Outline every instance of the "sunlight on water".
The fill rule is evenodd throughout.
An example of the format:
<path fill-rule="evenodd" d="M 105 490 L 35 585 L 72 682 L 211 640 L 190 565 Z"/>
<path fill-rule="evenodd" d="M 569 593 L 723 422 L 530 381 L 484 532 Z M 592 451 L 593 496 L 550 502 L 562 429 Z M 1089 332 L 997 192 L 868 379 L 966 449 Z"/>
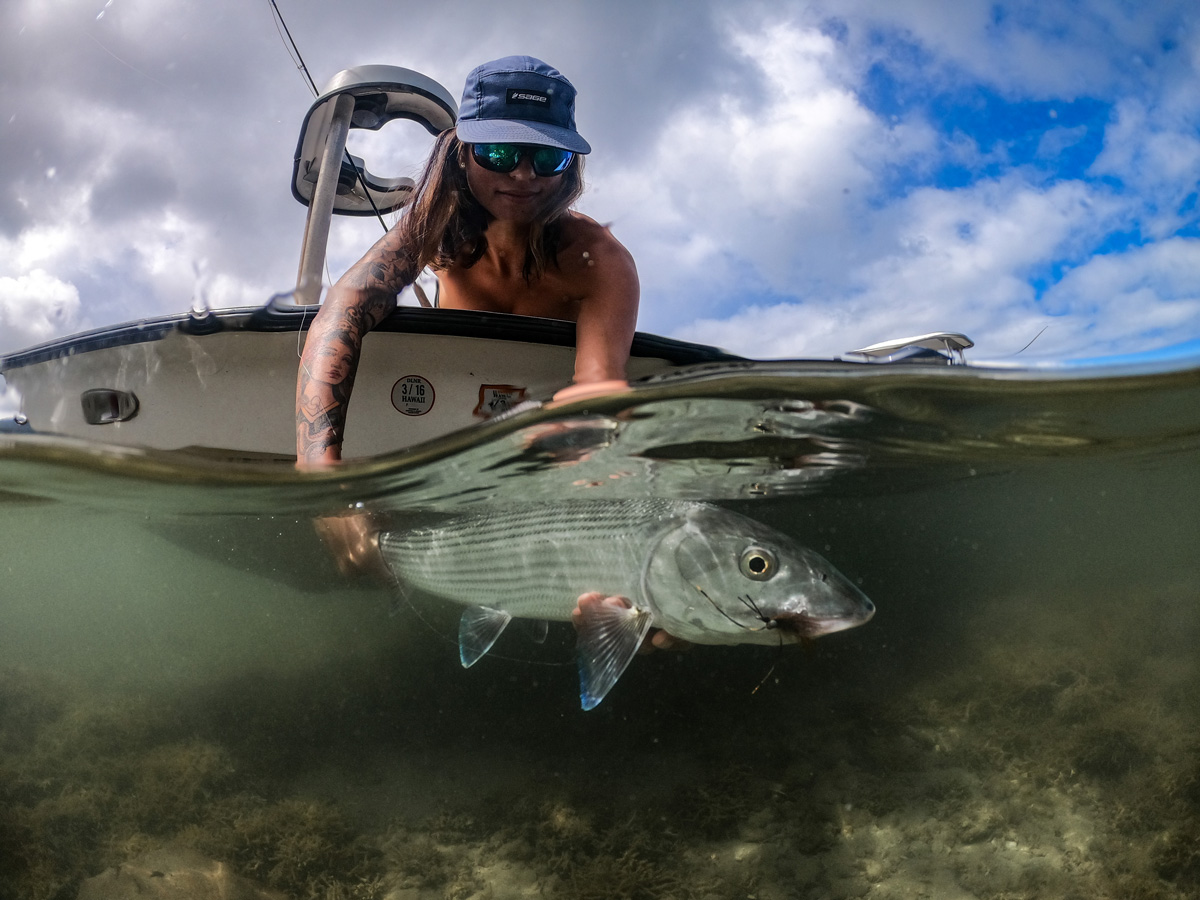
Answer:
<path fill-rule="evenodd" d="M 1200 562 L 1200 370 L 1116 379 L 1033 381 L 904 375 L 808 381 L 773 368 L 654 382 L 628 398 L 559 416 L 534 410 L 393 458 L 365 461 L 327 477 L 299 478 L 289 467 L 240 466 L 25 436 L 0 436 L 0 764 L 0 847 L 8 856 L 0 897 L 75 898 L 82 880 L 161 848 L 158 867 L 185 867 L 187 848 L 296 898 L 564 897 L 1185 898 L 1200 892 Z M 409 509 L 646 496 L 712 498 L 806 542 L 859 584 L 879 609 L 871 623 L 797 649 L 704 647 L 638 658 L 599 709 L 580 712 L 569 626 L 554 626 L 544 647 L 506 632 L 492 656 L 466 671 L 457 663 L 456 608 L 428 596 L 398 607 L 387 581 L 341 576 L 312 529 L 311 516 L 364 508 L 395 525 Z"/>

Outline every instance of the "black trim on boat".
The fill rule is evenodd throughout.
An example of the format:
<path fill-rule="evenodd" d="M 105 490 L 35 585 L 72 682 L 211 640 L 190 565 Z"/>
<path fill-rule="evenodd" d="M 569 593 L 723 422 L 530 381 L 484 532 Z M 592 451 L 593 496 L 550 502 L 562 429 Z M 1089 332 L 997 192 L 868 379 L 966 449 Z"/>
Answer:
<path fill-rule="evenodd" d="M 204 314 L 188 313 L 141 320 L 73 335 L 0 357 L 0 372 L 88 352 L 160 340 L 175 330 L 188 335 L 205 335 L 225 331 L 270 332 L 295 332 L 307 330 L 320 307 L 268 306 L 261 307 L 214 310 Z M 480 338 L 561 346 L 575 346 L 575 324 L 565 321 L 492 312 L 399 307 L 374 330 L 378 331 Z M 635 335 L 631 349 L 631 356 L 663 359 L 674 365 L 745 360 L 720 349 L 640 332 Z"/>

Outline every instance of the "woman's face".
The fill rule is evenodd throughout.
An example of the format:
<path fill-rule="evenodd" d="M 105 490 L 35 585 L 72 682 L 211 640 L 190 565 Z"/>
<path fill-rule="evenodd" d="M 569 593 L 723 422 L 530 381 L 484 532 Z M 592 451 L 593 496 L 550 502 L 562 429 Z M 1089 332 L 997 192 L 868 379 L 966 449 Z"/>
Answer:
<path fill-rule="evenodd" d="M 315 368 L 311 377 L 316 381 L 327 384 L 339 384 L 350 374 L 350 370 L 353 360 L 353 355 L 349 346 L 339 339 L 335 339 L 322 349 L 314 360 Z"/>
<path fill-rule="evenodd" d="M 499 173 L 484 168 L 474 161 L 469 145 L 463 145 L 462 153 L 465 163 L 468 184 L 474 197 L 495 219 L 520 223 L 531 223 L 553 202 L 558 193 L 562 179 L 562 174 L 541 178 L 534 172 L 528 156 L 523 157 L 512 172 Z"/>

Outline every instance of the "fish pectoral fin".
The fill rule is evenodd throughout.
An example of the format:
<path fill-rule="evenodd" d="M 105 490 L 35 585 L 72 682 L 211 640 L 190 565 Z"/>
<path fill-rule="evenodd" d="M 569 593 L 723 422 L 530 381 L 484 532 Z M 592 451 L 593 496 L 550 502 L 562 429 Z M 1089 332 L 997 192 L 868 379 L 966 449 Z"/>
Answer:
<path fill-rule="evenodd" d="M 590 604 L 582 608 L 582 621 L 578 624 L 577 650 L 581 690 L 581 705 L 584 710 L 590 710 L 598 705 L 623 673 L 637 652 L 651 624 L 650 614 L 635 607 L 629 608 L 604 604 Z"/>
<path fill-rule="evenodd" d="M 479 606 L 466 608 L 460 619 L 459 630 L 460 660 L 464 668 L 469 668 L 488 652 L 513 617 L 507 612 Z"/>
<path fill-rule="evenodd" d="M 539 620 L 529 619 L 524 621 L 526 632 L 532 641 L 538 644 L 543 644 L 548 636 L 549 624 L 548 620 Z"/>

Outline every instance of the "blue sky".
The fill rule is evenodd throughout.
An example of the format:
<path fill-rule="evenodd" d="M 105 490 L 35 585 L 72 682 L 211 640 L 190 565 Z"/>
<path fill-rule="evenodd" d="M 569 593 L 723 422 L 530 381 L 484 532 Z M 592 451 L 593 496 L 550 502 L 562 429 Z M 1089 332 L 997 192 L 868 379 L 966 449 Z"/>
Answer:
<path fill-rule="evenodd" d="M 278 0 L 318 85 L 346 66 L 381 62 L 418 69 L 457 93 L 473 64 L 509 53 L 531 53 L 559 67 L 579 87 L 578 125 L 593 146 L 581 210 L 610 225 L 637 259 L 644 292 L 639 327 L 760 357 L 830 356 L 885 339 L 934 330 L 964 331 L 977 342 L 976 359 L 1008 359 L 1041 332 L 1021 360 L 1068 360 L 1147 352 L 1200 339 L 1200 20 L 1195 2 L 934 2 L 898 0 L 559 3 L 552 14 L 533 0 L 423 4 L 376 0 L 332 4 Z M 252 305 L 292 286 L 305 214 L 287 187 L 298 128 L 311 99 L 277 35 L 266 0 L 9 0 L 0 36 L 0 352 L 87 328 L 208 305 Z M 430 142 L 413 126 L 393 125 L 352 145 L 380 175 L 414 174 Z M 330 241 L 330 272 L 335 277 L 376 239 L 378 222 L 340 219 Z"/>

